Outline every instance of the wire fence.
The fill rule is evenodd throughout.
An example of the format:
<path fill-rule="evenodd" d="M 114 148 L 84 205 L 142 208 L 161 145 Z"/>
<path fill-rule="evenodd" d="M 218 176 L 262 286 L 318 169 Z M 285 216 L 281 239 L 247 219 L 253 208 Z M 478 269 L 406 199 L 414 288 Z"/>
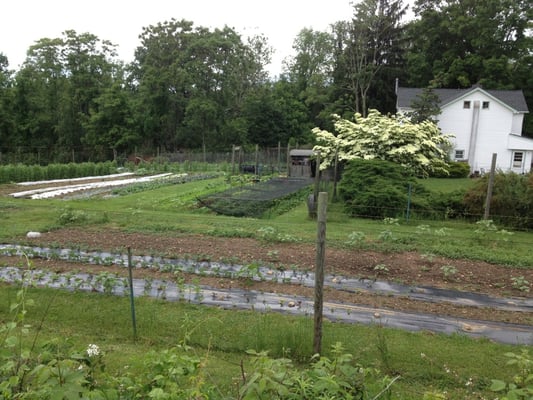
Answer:
<path fill-rule="evenodd" d="M 288 167 L 290 146 L 264 147 L 265 148 L 254 147 L 234 146 L 226 151 L 218 152 L 205 152 L 197 150 L 162 151 L 158 149 L 144 151 L 140 150 L 129 153 L 114 153 L 111 149 L 75 146 L 66 148 L 53 146 L 49 147 L 43 146 L 38 147 L 28 146 L 5 147 L 0 145 L 0 165 L 16 164 L 37 165 L 46 165 L 56 163 L 71 163 L 94 162 L 114 161 L 119 165 L 123 165 L 129 162 L 137 164 L 148 163 L 154 164 L 171 163 L 180 163 L 233 164 L 238 168 L 250 169 L 251 165 L 265 172 L 286 172 Z"/>
<path fill-rule="evenodd" d="M 447 232 L 458 240 L 474 237 L 491 236 L 495 242 L 522 244 L 531 246 L 530 229 L 522 229 L 510 228 L 503 223 L 493 222 L 500 220 L 505 222 L 506 216 L 498 215 L 490 215 L 488 220 L 484 220 L 482 213 L 471 213 L 458 218 L 437 217 L 433 218 L 420 217 L 414 212 L 409 219 L 406 215 L 406 208 L 391 208 L 397 216 L 392 218 L 369 218 L 363 215 L 348 215 L 343 210 L 342 203 L 334 203 L 330 202 L 328 209 L 328 218 L 336 222 L 343 221 L 343 230 L 356 231 L 363 228 L 371 236 L 379 235 L 383 231 L 392 230 L 401 235 L 411 236 L 415 233 L 421 233 L 429 226 L 433 234 L 429 236 L 441 237 L 441 232 Z M 115 219 L 134 219 L 133 224 L 143 227 L 154 226 L 154 231 L 183 231 L 184 227 L 190 223 L 215 227 L 220 225 L 221 221 L 216 214 L 207 215 L 203 211 L 196 215 L 194 211 L 187 212 L 186 216 L 181 212 L 174 212 L 162 211 L 163 222 L 159 222 L 151 216 L 158 211 L 140 209 L 121 211 L 87 207 L 80 211 L 81 219 L 77 219 L 62 221 L 60 216 L 67 211 L 75 213 L 75 209 L 70 208 L 67 200 L 55 207 L 48 203 L 42 205 L 37 200 L 30 203 L 6 203 L 0 207 L 0 219 L 9 220 L 11 211 L 22 211 L 42 208 L 42 212 L 47 215 L 56 214 L 56 225 L 71 224 L 75 226 L 87 223 L 97 223 Z M 287 232 L 294 230 L 294 222 L 292 214 L 278 215 L 262 214 L 262 218 L 247 219 L 245 224 L 249 230 L 245 236 L 255 233 L 255 228 L 274 223 Z M 25 225 L 10 221 L 10 230 L 17 231 L 32 230 L 32 220 Z M 330 239 L 334 241 L 344 241 L 344 237 L 339 239 L 337 233 L 330 232 Z M 445 215 L 445 210 L 433 209 L 434 216 Z M 299 199 L 294 207 L 306 207 L 304 199 Z M 513 232 L 527 236 L 513 237 Z M 310 221 L 306 213 L 302 221 Z M 195 206 L 191 204 L 186 208 L 194 210 Z M 314 240 L 314 235 L 310 234 L 310 238 Z M 202 206 L 200 201 L 196 206 Z"/>

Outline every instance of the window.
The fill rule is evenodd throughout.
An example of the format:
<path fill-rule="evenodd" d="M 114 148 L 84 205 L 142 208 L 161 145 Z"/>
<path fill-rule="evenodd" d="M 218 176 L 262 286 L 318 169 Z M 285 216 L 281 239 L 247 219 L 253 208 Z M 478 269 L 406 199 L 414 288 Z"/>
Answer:
<path fill-rule="evenodd" d="M 482 108 L 485 109 L 489 109 L 489 102 L 487 101 L 483 101 L 482 104 Z"/>
<path fill-rule="evenodd" d="M 471 103 L 470 101 L 464 101 L 463 106 L 464 109 L 470 109 Z"/>
<path fill-rule="evenodd" d="M 513 153 L 513 160 L 512 167 L 515 168 L 522 168 L 523 160 L 523 152 L 518 152 L 518 151 Z"/>
<path fill-rule="evenodd" d="M 454 159 L 457 160 L 464 160 L 464 150 L 455 150 L 455 155 Z"/>

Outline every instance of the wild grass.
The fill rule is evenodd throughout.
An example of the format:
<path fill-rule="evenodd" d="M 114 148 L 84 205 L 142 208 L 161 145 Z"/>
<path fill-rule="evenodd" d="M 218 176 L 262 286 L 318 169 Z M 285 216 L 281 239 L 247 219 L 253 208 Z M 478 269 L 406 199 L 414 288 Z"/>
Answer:
<path fill-rule="evenodd" d="M 129 301 L 126 297 L 38 288 L 29 290 L 27 296 L 35 302 L 29 309 L 25 320 L 33 334 L 26 338 L 31 343 L 37 334 L 37 347 L 51 341 L 67 343 L 74 348 L 85 349 L 89 343 L 95 343 L 104 351 L 107 371 L 115 375 L 125 371 L 142 373 L 146 354 L 181 344 L 190 345 L 206 361 L 210 380 L 229 394 L 235 390 L 234 384 L 241 376 L 241 361 L 246 368 L 250 360 L 246 353 L 248 349 L 267 350 L 272 358 L 287 357 L 304 366 L 312 356 L 312 318 L 288 316 L 275 313 L 227 310 L 190 304 L 183 302 L 167 302 L 142 297 L 136 299 L 137 341 L 133 338 Z M 515 371 L 504 368 L 507 352 L 519 352 L 521 347 L 497 344 L 484 340 L 471 339 L 461 335 L 437 335 L 421 332 L 413 333 L 389 329 L 378 325 L 366 326 L 325 322 L 323 337 L 324 355 L 328 356 L 331 346 L 340 341 L 361 365 L 380 369 L 383 374 L 401 377 L 393 387 L 392 399 L 419 399 L 430 390 L 448 393 L 449 399 L 481 399 L 490 396 L 489 386 L 491 378 L 509 381 Z M 10 305 L 16 295 L 16 287 L 2 285 L 0 292 L 0 320 L 8 320 Z"/>

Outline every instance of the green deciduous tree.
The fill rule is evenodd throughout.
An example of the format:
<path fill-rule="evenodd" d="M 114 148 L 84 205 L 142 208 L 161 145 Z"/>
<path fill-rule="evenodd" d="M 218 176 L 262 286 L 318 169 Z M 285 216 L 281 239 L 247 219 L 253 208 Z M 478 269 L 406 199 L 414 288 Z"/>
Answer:
<path fill-rule="evenodd" d="M 356 113 L 354 122 L 335 116 L 335 130 L 338 135 L 316 128 L 312 129 L 318 143 L 315 147 L 315 151 L 320 151 L 322 160 L 321 169 L 331 164 L 337 152 L 340 161 L 346 161 L 359 158 L 366 159 L 377 159 L 391 161 L 406 167 L 418 175 L 425 176 L 432 171 L 446 168 L 447 153 L 443 148 L 449 144 L 449 136 L 441 134 L 440 130 L 435 123 L 427 121 L 417 124 L 411 122 L 407 117 L 401 116 L 394 117 L 382 115 L 376 110 L 370 110 L 367 118 Z"/>
<path fill-rule="evenodd" d="M 307 143 L 310 138 L 311 125 L 309 121 L 308 109 L 299 97 L 299 93 L 294 85 L 283 78 L 269 86 L 265 85 L 263 90 L 258 90 L 248 96 L 243 109 L 243 115 L 247 123 L 247 143 L 273 147 L 280 143 L 285 144 L 292 140 L 294 142 Z"/>
<path fill-rule="evenodd" d="M 100 96 L 95 99 L 90 111 L 89 119 L 84 124 L 87 133 L 82 143 L 92 146 L 95 152 L 99 149 L 99 158 L 107 159 L 110 150 L 115 161 L 120 153 L 129 153 L 134 146 L 140 143 L 139 131 L 135 128 L 133 112 L 129 92 L 125 90 L 122 82 L 118 80 L 109 87 L 105 88 Z"/>
<path fill-rule="evenodd" d="M 216 131 L 219 119 L 219 107 L 212 99 L 206 98 L 195 97 L 188 102 L 185 113 L 184 124 L 189 134 L 189 147 L 196 148 L 200 148 L 201 147 L 205 154 L 207 148 L 208 140 L 212 140 L 216 138 Z M 217 143 L 209 143 L 211 148 L 215 148 Z"/>
<path fill-rule="evenodd" d="M 41 39 L 28 50 L 27 57 L 22 67 L 15 76 L 15 108 L 17 127 L 17 142 L 12 144 L 16 146 L 26 145 L 26 151 L 36 150 L 51 155 L 56 152 L 52 149 L 59 140 L 59 123 L 62 111 L 62 100 L 67 78 L 62 66 L 61 53 L 61 39 Z"/>
<path fill-rule="evenodd" d="M 487 0 L 483 1 L 469 0 L 416 0 L 414 10 L 418 18 L 409 24 L 409 34 L 411 46 L 408 54 L 410 83 L 416 86 L 426 86 L 432 80 L 435 87 L 468 87 L 478 82 L 492 89 L 513 87 L 514 72 L 526 58 L 531 56 L 531 37 L 530 26 L 533 13 L 530 0 Z"/>
<path fill-rule="evenodd" d="M 81 146 L 87 133 L 85 127 L 96 100 L 104 90 L 112 85 L 117 66 L 113 59 L 116 55 L 112 44 L 88 33 L 78 34 L 74 31 L 66 31 L 61 38 L 50 39 L 46 38 L 38 40 L 28 51 L 26 60 L 16 76 L 14 105 L 17 118 L 18 139 L 33 153 L 36 149 L 59 161 L 71 160 L 71 151 Z"/>
<path fill-rule="evenodd" d="M 184 20 L 173 20 L 145 28 L 140 36 L 141 44 L 137 49 L 132 71 L 137 93 L 137 112 L 143 135 L 147 144 L 171 150 L 193 144 L 220 147 L 231 144 L 234 137 L 230 131 L 237 126 L 243 126 L 238 122 L 242 117 L 242 108 L 247 95 L 266 80 L 265 64 L 269 59 L 269 49 L 262 37 L 256 37 L 245 43 L 233 29 L 226 27 L 212 31 L 203 27 L 194 27 L 192 22 Z"/>
<path fill-rule="evenodd" d="M 15 117 L 13 106 L 13 88 L 12 71 L 9 70 L 9 63 L 7 57 L 2 53 L 0 53 L 0 153 L 6 152 L 13 143 L 16 130 Z"/>
<path fill-rule="evenodd" d="M 331 97 L 333 88 L 332 83 L 332 76 L 334 64 L 334 42 L 332 33 L 317 31 L 305 27 L 298 34 L 293 43 L 294 56 L 285 61 L 285 72 L 284 79 L 293 86 L 298 99 L 305 105 L 308 111 L 309 118 L 315 126 L 327 126 L 323 117 L 323 111 L 328 108 L 328 104 L 332 102 Z M 330 110 L 327 115 L 331 114 Z"/>
<path fill-rule="evenodd" d="M 403 0 L 364 0 L 354 5 L 354 15 L 352 21 L 336 23 L 334 30 L 336 37 L 337 54 L 336 71 L 337 84 L 341 85 L 351 100 L 355 111 L 365 116 L 368 108 L 370 90 L 374 86 L 377 92 L 376 79 L 383 69 L 397 69 L 402 61 L 402 26 L 401 21 L 407 9 L 403 4 Z M 389 97 L 393 97 L 393 80 L 388 86 Z"/>

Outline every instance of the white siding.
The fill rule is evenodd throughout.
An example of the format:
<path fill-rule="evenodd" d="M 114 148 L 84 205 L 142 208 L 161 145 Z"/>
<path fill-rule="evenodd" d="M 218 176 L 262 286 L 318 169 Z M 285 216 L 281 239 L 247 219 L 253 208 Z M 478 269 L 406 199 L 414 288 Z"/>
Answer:
<path fill-rule="evenodd" d="M 512 122 L 511 133 L 519 135 L 523 132 L 522 131 L 523 121 L 524 115 L 522 114 L 515 113 L 512 118 Z"/>
<path fill-rule="evenodd" d="M 514 124 L 518 122 L 511 110 L 493 98 L 480 91 L 474 91 L 463 97 L 442 107 L 439 119 L 439 125 L 443 132 L 455 135 L 453 141 L 454 149 L 464 150 L 466 157 L 471 156 L 468 161 L 472 171 L 489 171 L 491 166 L 492 154 L 496 152 L 498 168 L 504 170 L 509 170 L 511 165 L 512 150 L 508 148 L 508 137 L 514 128 Z M 475 105 L 477 101 L 478 107 L 477 135 L 473 141 L 472 137 L 472 131 L 476 126 L 473 120 L 476 114 Z M 470 108 L 467 109 L 463 107 L 465 101 L 470 101 Z M 470 145 L 472 141 L 475 145 L 475 150 L 471 152 Z M 488 102 L 488 108 L 483 108 L 483 102 Z"/>

